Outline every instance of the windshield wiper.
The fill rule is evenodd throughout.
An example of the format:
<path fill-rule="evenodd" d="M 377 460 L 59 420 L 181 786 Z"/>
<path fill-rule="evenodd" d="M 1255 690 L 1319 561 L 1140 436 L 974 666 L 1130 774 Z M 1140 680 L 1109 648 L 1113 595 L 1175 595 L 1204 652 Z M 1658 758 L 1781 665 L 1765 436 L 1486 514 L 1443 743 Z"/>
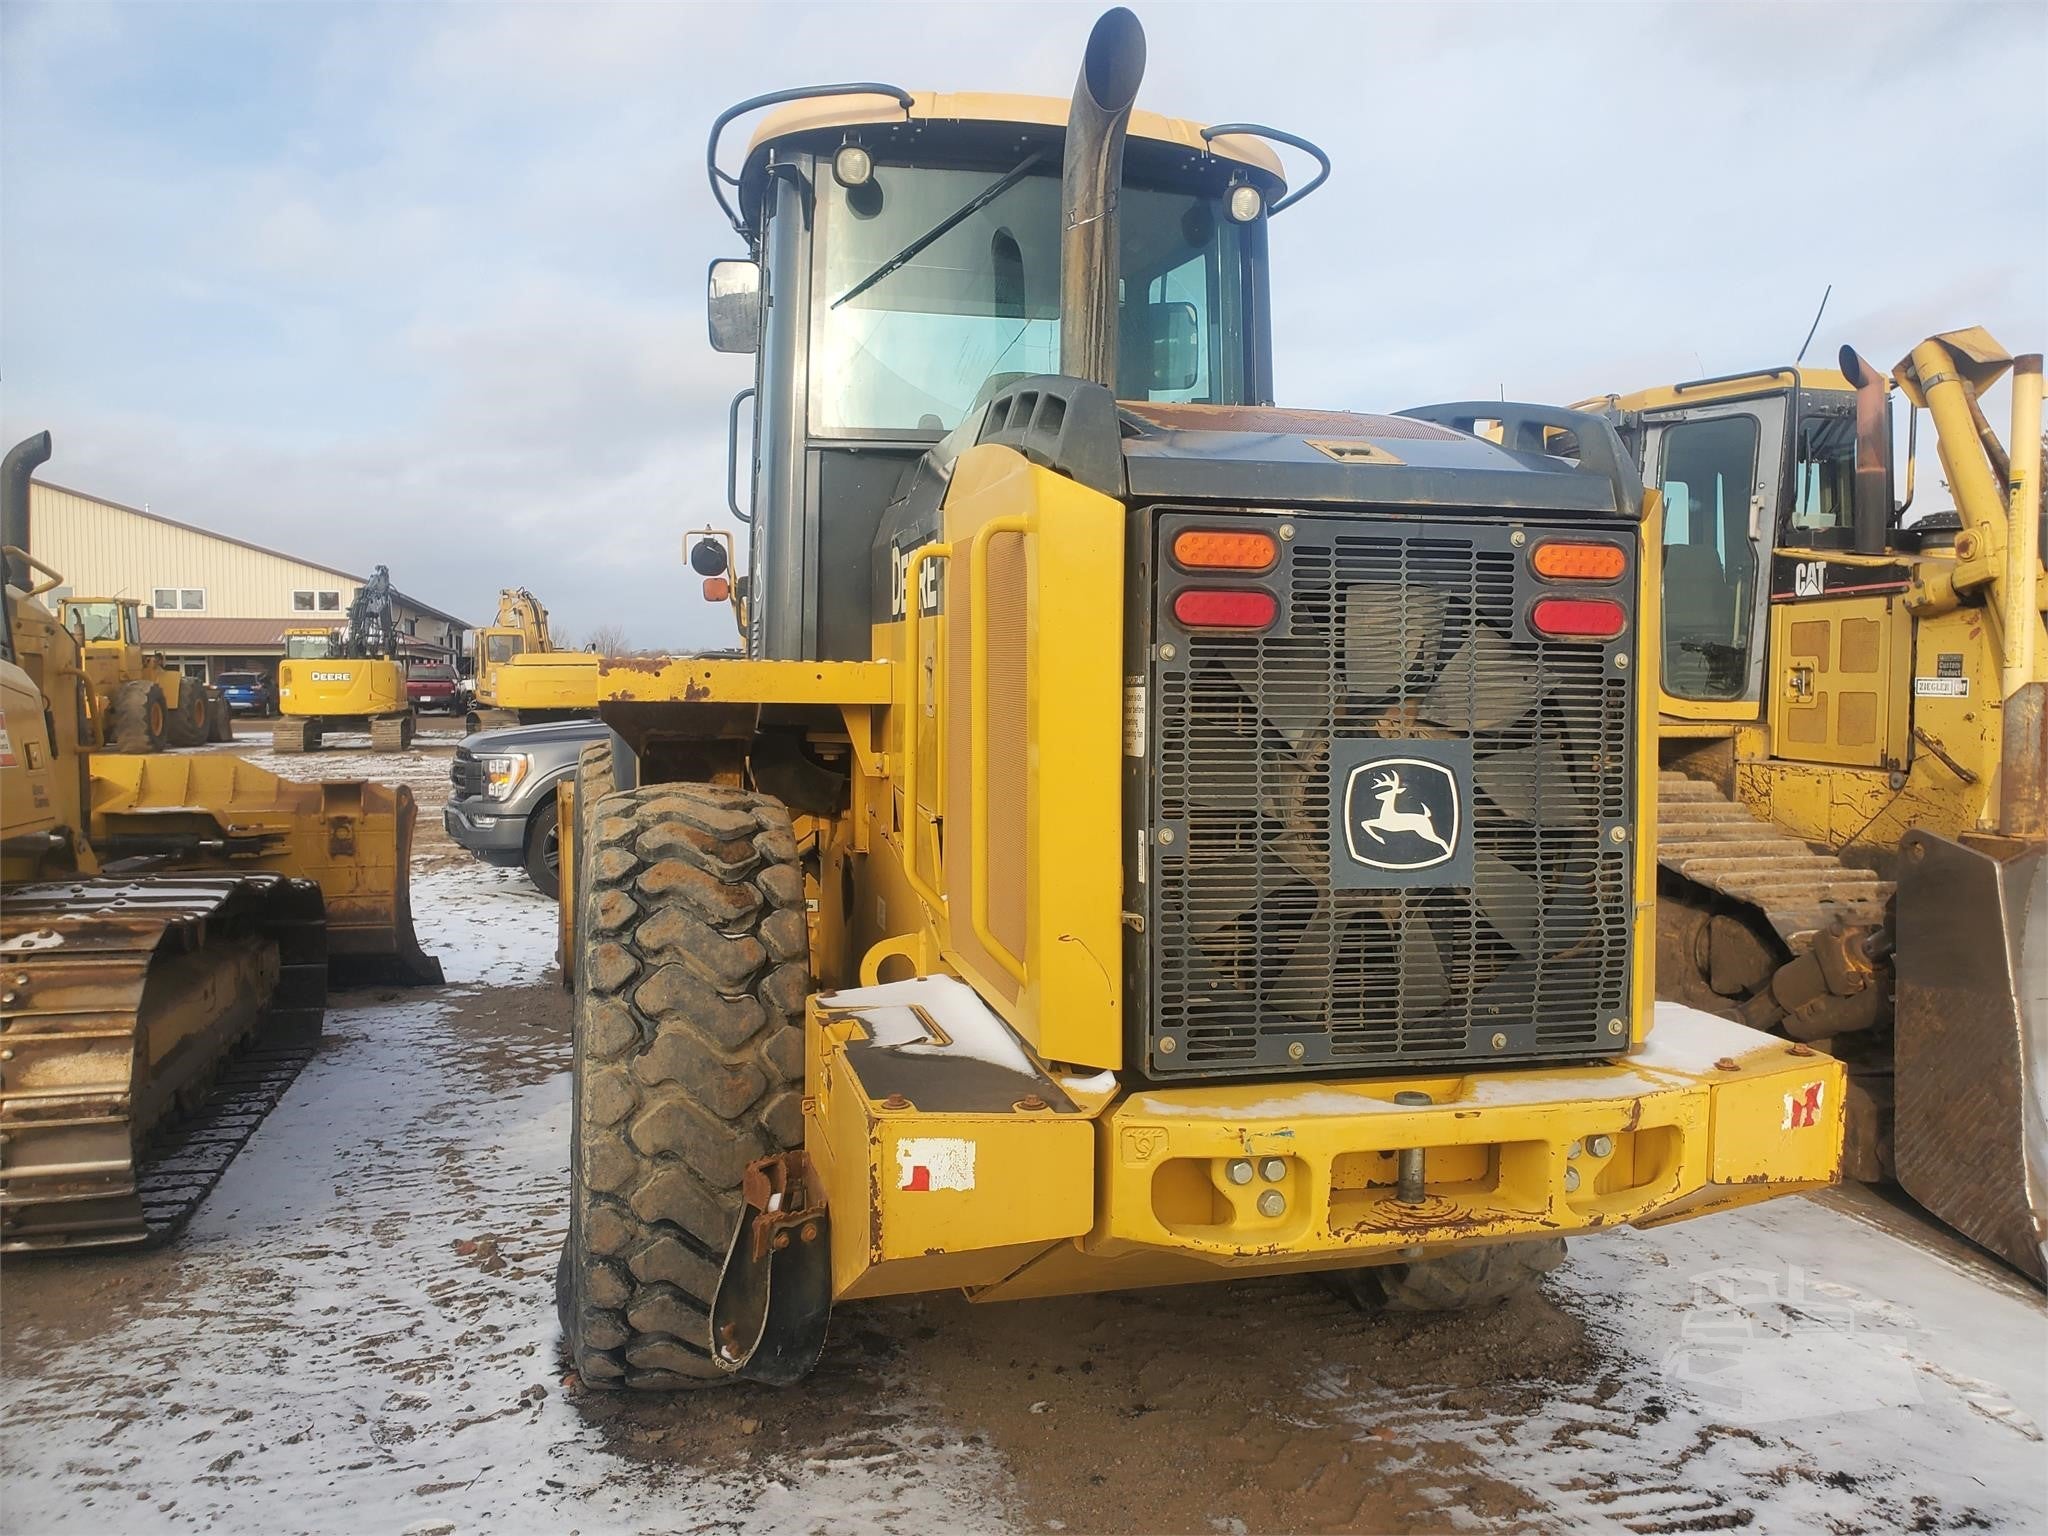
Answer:
<path fill-rule="evenodd" d="M 1048 150 L 1036 150 L 1015 168 L 960 207 L 930 227 L 831 302 L 830 308 L 836 308 L 861 294 L 912 260 L 930 245 L 1008 190 L 1047 158 Z"/>

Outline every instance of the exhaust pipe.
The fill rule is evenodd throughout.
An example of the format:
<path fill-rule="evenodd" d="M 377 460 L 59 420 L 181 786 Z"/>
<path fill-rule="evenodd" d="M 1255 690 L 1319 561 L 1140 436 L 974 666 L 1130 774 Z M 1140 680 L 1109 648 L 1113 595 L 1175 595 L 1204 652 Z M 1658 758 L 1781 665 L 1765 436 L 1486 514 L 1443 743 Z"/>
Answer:
<path fill-rule="evenodd" d="M 1852 495 L 1853 545 L 1857 553 L 1880 554 L 1888 548 L 1888 531 L 1892 513 L 1890 483 L 1891 459 L 1887 377 L 1859 356 L 1853 347 L 1844 345 L 1839 354 L 1840 371 L 1856 389 L 1856 448 Z"/>
<path fill-rule="evenodd" d="M 44 431 L 17 443 L 0 462 L 0 544 L 30 552 L 29 483 L 34 470 L 49 459 L 52 451 L 50 433 Z M 10 557 L 6 562 L 4 581 L 25 589 L 30 585 L 30 573 Z"/>
<path fill-rule="evenodd" d="M 1146 66 L 1143 28 L 1131 10 L 1117 6 L 1098 19 L 1091 33 L 1075 88 L 1066 131 L 1062 181 L 1063 232 L 1061 250 L 1061 373 L 1116 388 L 1118 337 L 1118 207 L 1127 123 Z"/>

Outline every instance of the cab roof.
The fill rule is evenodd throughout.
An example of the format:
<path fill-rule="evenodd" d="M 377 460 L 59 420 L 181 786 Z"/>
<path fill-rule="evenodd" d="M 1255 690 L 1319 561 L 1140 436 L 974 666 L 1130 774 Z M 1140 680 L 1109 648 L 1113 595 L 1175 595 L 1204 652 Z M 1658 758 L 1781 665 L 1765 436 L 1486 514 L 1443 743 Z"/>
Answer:
<path fill-rule="evenodd" d="M 1624 394 L 1602 396 L 1578 403 L 1574 409 L 1598 411 L 1604 407 L 1633 412 L 1653 412 L 1673 410 L 1707 403 L 1774 393 L 1789 389 L 1795 382 L 1801 391 L 1854 393 L 1854 385 L 1837 369 L 1783 366 L 1668 385 L 1655 386 Z"/>
<path fill-rule="evenodd" d="M 753 172 L 763 152 L 778 142 L 814 132 L 917 123 L 1012 125 L 1022 128 L 1065 128 L 1070 108 L 1069 99 L 1018 94 L 914 91 L 909 108 L 881 93 L 814 97 L 783 104 L 764 115 L 748 140 L 744 176 Z M 1129 137 L 1231 160 L 1264 174 L 1283 189 L 1286 176 L 1277 154 L 1261 139 L 1243 134 L 1222 135 L 1205 142 L 1201 124 L 1140 109 L 1132 110 L 1127 131 Z"/>

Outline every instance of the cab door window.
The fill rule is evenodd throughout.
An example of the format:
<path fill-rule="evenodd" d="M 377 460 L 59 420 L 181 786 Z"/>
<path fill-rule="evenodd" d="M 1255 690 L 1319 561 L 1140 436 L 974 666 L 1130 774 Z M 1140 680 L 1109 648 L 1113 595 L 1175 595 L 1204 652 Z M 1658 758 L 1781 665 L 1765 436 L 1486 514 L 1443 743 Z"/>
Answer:
<path fill-rule="evenodd" d="M 1664 500 L 1663 545 L 1664 689 L 1677 697 L 1702 701 L 1738 700 L 1748 692 L 1758 565 L 1750 537 L 1750 507 L 1757 476 L 1759 424 L 1754 416 L 1739 414 L 1671 424 L 1661 433 L 1659 477 Z"/>

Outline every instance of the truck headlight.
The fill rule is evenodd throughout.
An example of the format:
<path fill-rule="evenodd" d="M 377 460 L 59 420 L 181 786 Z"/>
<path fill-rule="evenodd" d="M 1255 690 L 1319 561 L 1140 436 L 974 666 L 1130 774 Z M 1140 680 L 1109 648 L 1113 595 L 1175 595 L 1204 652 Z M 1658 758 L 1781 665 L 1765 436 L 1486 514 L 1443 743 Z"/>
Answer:
<path fill-rule="evenodd" d="M 488 800 L 501 801 L 510 799 L 529 772 L 530 758 L 525 754 L 505 754 L 501 755 L 486 755 L 480 759 L 484 774 L 484 795 Z"/>

